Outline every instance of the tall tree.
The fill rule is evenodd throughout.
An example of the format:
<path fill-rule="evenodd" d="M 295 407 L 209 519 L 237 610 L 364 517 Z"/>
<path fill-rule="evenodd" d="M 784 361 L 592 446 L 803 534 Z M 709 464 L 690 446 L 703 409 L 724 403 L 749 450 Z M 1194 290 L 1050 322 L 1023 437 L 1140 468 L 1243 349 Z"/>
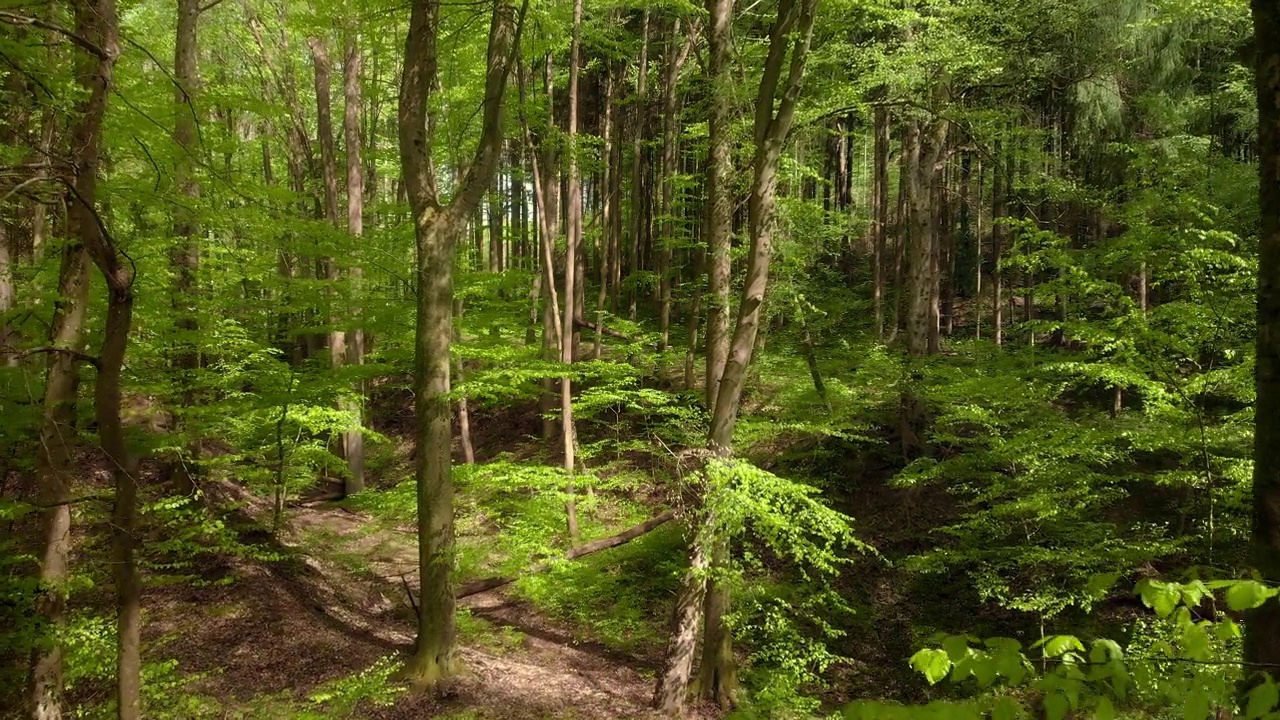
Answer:
<path fill-rule="evenodd" d="M 453 270 L 457 238 L 482 199 L 501 158 L 504 96 L 527 4 L 518 11 L 504 0 L 493 0 L 489 27 L 481 134 L 463 182 L 447 204 L 440 201 L 432 152 L 436 126 L 433 97 L 438 91 L 438 42 L 441 0 L 413 0 L 404 52 L 404 67 L 400 85 L 398 123 L 401 169 L 415 228 L 418 295 L 415 349 L 416 470 L 419 550 L 418 638 L 414 655 L 407 665 L 407 675 L 416 686 L 433 686 L 456 671 L 453 571 L 454 524 L 451 461 L 450 345 L 452 336 Z"/>
<path fill-rule="evenodd" d="M 1259 250 L 1256 365 L 1256 387 L 1253 495 L 1253 522 L 1251 536 L 1252 562 L 1265 582 L 1280 583 L 1280 5 L 1272 0 L 1253 0 L 1252 9 L 1255 31 L 1257 100 L 1258 104 L 1258 155 L 1260 175 L 1259 201 L 1262 216 Z M 1245 638 L 1245 659 L 1259 667 L 1275 668 L 1280 664 L 1280 604 L 1269 601 L 1250 613 Z"/>
<path fill-rule="evenodd" d="M 356 31 L 348 27 L 343 68 L 344 107 L 344 139 L 346 154 L 347 194 L 347 230 L 350 236 L 358 241 L 363 236 L 364 220 L 364 187 L 361 127 L 361 77 L 363 64 Z M 363 387 L 357 386 L 357 400 L 345 402 L 344 407 L 355 415 L 355 426 L 344 431 L 342 441 L 343 455 L 347 462 L 349 472 L 345 490 L 349 494 L 362 490 L 365 484 L 364 441 L 361 426 Z M 363 269 L 357 261 L 349 269 L 354 325 L 346 330 L 344 339 L 346 364 L 357 366 L 364 365 L 365 337 L 360 321 L 359 295 L 362 291 Z"/>
<path fill-rule="evenodd" d="M 177 241 L 170 258 L 174 278 L 171 295 L 179 341 L 173 364 L 178 373 L 182 390 L 179 403 L 183 409 L 193 406 L 192 375 L 199 366 L 197 304 L 197 274 L 200 256 L 198 215 L 195 206 L 200 195 L 200 186 L 196 176 L 198 128 L 196 97 L 199 89 L 197 25 L 201 10 L 199 0 L 178 0 L 174 59 L 175 111 L 174 139 L 180 149 L 174 169 L 176 185 L 184 201 L 174 204 L 173 229 Z M 179 489 L 188 494 L 195 490 L 188 458 L 178 458 L 172 465 L 171 473 Z M 198 443 L 190 443 L 190 451 L 198 451 Z"/>
<path fill-rule="evenodd" d="M 579 85 L 583 4 L 581 0 L 574 0 L 573 26 L 569 64 L 568 121 L 567 135 L 568 151 L 567 235 L 564 274 L 564 318 L 562 324 L 561 360 L 567 367 L 575 361 L 575 343 L 569 339 L 577 320 L 576 299 L 579 271 L 578 255 L 582 241 L 582 194 L 578 158 Z M 566 507 L 568 532 L 571 544 L 577 542 L 579 531 L 576 500 L 574 496 L 575 446 L 572 399 L 572 378 L 567 372 L 561 379 L 561 428 L 565 471 L 568 478 Z"/>
<path fill-rule="evenodd" d="M 770 33 L 770 42 L 756 98 L 753 127 L 754 157 L 751 191 L 748 200 L 748 226 L 751 244 L 737 318 L 708 436 L 710 453 L 724 458 L 732 456 L 732 439 L 747 370 L 756 345 L 777 226 L 777 187 L 780 162 L 796 111 L 815 20 L 817 0 L 781 0 Z M 730 704 L 737 690 L 731 635 L 726 618 L 729 607 L 728 587 L 705 579 L 707 565 L 722 566 L 727 560 L 727 540 L 716 526 L 714 517 L 707 517 L 691 542 L 690 566 L 677 599 L 675 622 L 669 641 L 665 667 L 655 694 L 655 705 L 671 717 L 684 713 L 690 683 L 699 622 L 705 620 L 700 692 L 722 704 Z M 704 614 L 703 601 L 710 612 Z"/>
<path fill-rule="evenodd" d="M 730 257 L 734 201 L 732 173 L 733 167 L 731 130 L 732 80 L 730 73 L 734 0 L 706 0 L 709 21 L 706 25 L 709 52 L 708 69 L 710 88 L 709 125 L 709 142 L 706 185 L 708 286 L 709 290 L 706 347 L 705 401 L 709 409 L 714 409 L 728 352 L 728 323 L 731 268 Z"/>

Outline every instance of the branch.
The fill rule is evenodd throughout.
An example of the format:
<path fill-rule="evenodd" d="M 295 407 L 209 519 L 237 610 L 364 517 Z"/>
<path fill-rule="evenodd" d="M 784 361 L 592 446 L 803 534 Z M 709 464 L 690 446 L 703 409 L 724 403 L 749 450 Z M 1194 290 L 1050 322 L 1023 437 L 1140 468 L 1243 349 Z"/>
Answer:
<path fill-rule="evenodd" d="M 101 47 L 80 35 L 59 25 L 33 17 L 7 11 L 0 11 L 0 22 L 16 25 L 27 25 L 51 31 L 63 35 L 79 46 L 102 60 L 106 60 L 109 56 Z"/>
<path fill-rule="evenodd" d="M 46 354 L 61 353 L 69 356 L 76 360 L 88 363 L 92 365 L 96 368 L 100 368 L 100 362 L 97 357 L 72 349 L 53 346 L 43 346 L 16 353 L 17 359 L 24 359 L 30 356 L 38 354 Z M 11 350 L 13 348 L 0 348 L 0 352 Z"/>
<path fill-rule="evenodd" d="M 197 15 L 201 14 L 217 6 L 223 2 L 223 0 L 214 0 L 205 5 L 199 7 L 197 11 Z"/>

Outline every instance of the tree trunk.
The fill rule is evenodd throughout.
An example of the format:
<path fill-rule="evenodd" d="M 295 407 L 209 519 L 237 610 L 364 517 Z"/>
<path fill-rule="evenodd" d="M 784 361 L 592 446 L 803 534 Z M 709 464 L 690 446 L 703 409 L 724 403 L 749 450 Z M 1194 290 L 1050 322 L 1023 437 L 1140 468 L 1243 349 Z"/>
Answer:
<path fill-rule="evenodd" d="M 669 347 L 670 323 L 672 307 L 674 224 L 674 192 L 679 124 L 677 88 L 680 71 L 690 51 L 692 36 L 682 37 L 680 18 L 676 18 L 673 22 L 667 44 L 664 73 L 661 86 L 663 127 L 660 165 L 661 207 L 660 214 L 663 219 L 658 262 L 659 284 L 659 352 L 665 352 Z"/>
<path fill-rule="evenodd" d="M 602 123 L 603 149 L 601 157 L 603 165 L 602 191 L 606 194 L 601 206 L 601 225 L 599 263 L 599 283 L 596 306 L 596 323 L 599 328 L 604 328 L 604 316 L 611 274 L 613 215 L 615 211 L 612 189 L 617 168 L 613 161 L 616 139 L 614 129 L 614 79 L 612 66 L 608 67 L 604 83 L 605 87 L 603 100 L 604 116 Z M 599 361 L 602 357 L 603 333 L 596 331 L 592 358 Z"/>
<path fill-rule="evenodd" d="M 352 237 L 358 239 L 363 235 L 364 185 L 360 118 L 362 57 L 358 48 L 356 31 L 348 29 L 343 70 L 344 96 L 344 135 L 346 150 L 347 190 L 347 230 Z M 364 387 L 357 383 L 356 398 L 345 403 L 342 408 L 355 414 L 355 425 L 343 433 L 343 453 L 347 462 L 349 475 L 344 486 L 347 495 L 364 490 L 364 438 L 361 430 Z M 348 274 L 351 287 L 353 325 L 345 333 L 346 363 L 358 367 L 364 364 L 365 334 L 359 322 L 363 272 L 358 262 L 352 262 Z"/>
<path fill-rule="evenodd" d="M 31 717 L 37 720 L 60 720 L 63 716 L 63 678 L 62 649 L 59 641 L 64 623 L 71 542 L 71 483 L 76 443 L 76 402 L 80 380 L 77 356 L 85 347 L 85 315 L 88 303 L 89 277 L 89 260 L 76 232 L 71 232 L 69 242 L 63 246 L 58 288 L 49 338 L 50 346 L 60 350 L 49 354 L 39 438 L 42 451 L 38 456 L 37 474 L 43 541 L 36 612 L 54 642 L 37 645 L 32 654 L 30 678 Z"/>
<path fill-rule="evenodd" d="M 195 171 L 198 152 L 197 121 L 195 99 L 199 90 L 197 25 L 200 11 L 198 0 L 178 0 L 174 68 L 175 94 L 175 118 L 174 139 L 179 149 L 174 169 L 175 183 L 185 201 L 174 204 L 173 229 L 177 244 L 171 252 L 170 263 L 173 273 L 171 298 L 178 338 L 172 364 L 181 390 L 177 399 L 180 409 L 191 408 L 195 403 L 193 388 L 194 374 L 199 366 L 197 304 L 197 274 L 199 262 L 199 226 L 196 211 L 200 190 Z M 187 458 L 177 457 L 168 471 L 177 489 L 184 494 L 191 495 L 195 490 L 191 463 L 199 461 L 199 443 L 188 442 Z M 178 411 L 176 426 L 181 429 L 182 413 Z"/>
<path fill-rule="evenodd" d="M 1004 274 L 1000 266 L 1003 260 L 1003 241 L 1005 230 L 1002 220 L 1007 214 L 1007 172 L 1000 162 L 1002 143 L 997 139 L 994 150 L 993 185 L 992 191 L 993 201 L 992 243 L 993 273 L 992 277 L 993 293 L 993 335 L 996 346 L 1003 345 L 1003 280 Z"/>
<path fill-rule="evenodd" d="M 582 198 L 577 153 L 579 86 L 583 0 L 575 0 L 573 14 L 573 32 L 569 64 L 568 124 L 567 137 L 569 151 L 567 208 L 568 212 L 564 288 L 564 318 L 562 324 L 561 360 L 567 366 L 575 361 L 574 344 L 569 337 L 575 335 L 576 277 L 578 273 L 577 257 L 582 235 Z M 572 379 L 567 373 L 561 379 L 561 426 L 564 460 L 564 469 L 568 479 L 566 491 L 568 497 L 566 501 L 567 527 L 570 543 L 576 544 L 579 534 L 574 478 L 575 470 L 575 439 L 572 409 Z"/>
<path fill-rule="evenodd" d="M 776 199 L 779 163 L 796 110 L 813 29 L 817 0 L 781 0 L 770 34 L 770 41 L 755 106 L 754 129 L 755 153 L 748 216 L 751 246 L 738 315 L 708 437 L 708 448 L 718 456 L 731 456 L 733 435 L 741 394 L 756 341 L 767 283 L 777 220 Z M 687 694 L 693 649 L 688 642 L 696 637 L 696 626 L 699 619 L 697 579 L 702 573 L 700 567 L 708 563 L 707 548 L 727 541 L 708 512 L 707 527 L 697 533 L 692 544 L 690 568 L 678 602 L 677 621 L 671 635 L 666 667 L 655 696 L 655 704 L 669 715 L 682 715 Z M 716 640 L 702 660 L 717 677 L 702 687 L 715 693 L 717 699 L 734 697 L 733 672 L 732 641 L 721 617 L 715 617 L 705 636 Z M 716 601 L 728 606 L 727 588 L 712 586 L 712 593 L 727 593 Z M 789 67 L 783 70 L 790 54 Z"/>
<path fill-rule="evenodd" d="M 706 185 L 708 282 L 705 397 L 708 409 L 715 409 L 721 379 L 727 359 L 729 338 L 728 333 L 729 301 L 731 272 L 730 257 L 734 202 L 732 187 L 733 168 L 731 127 L 732 79 L 730 72 L 732 45 L 731 31 L 735 0 L 705 0 L 710 19 L 706 26 L 709 51 L 710 106 L 709 113 L 709 144 Z"/>
<path fill-rule="evenodd" d="M 127 448 L 121 414 L 121 392 L 120 379 L 131 326 L 133 303 L 133 269 L 109 236 L 96 208 L 97 183 L 101 153 L 102 127 L 112 83 L 113 68 L 119 53 L 115 0 L 100 0 L 75 6 L 76 32 L 102 50 L 102 55 L 81 54 L 76 66 L 77 81 L 86 94 L 77 109 L 71 134 L 75 179 L 67 198 L 69 228 L 103 275 L 108 289 L 107 313 L 95 390 L 95 412 L 101 446 L 110 463 L 116 488 L 111 531 L 117 600 L 117 717 L 121 720 L 136 720 L 141 714 L 140 602 L 141 582 L 134 555 L 137 487 L 136 463 Z"/>
<path fill-rule="evenodd" d="M 927 129 L 921 127 L 921 120 L 912 120 L 909 124 L 905 154 L 907 158 L 905 170 L 909 173 L 908 191 L 911 220 L 907 255 L 908 277 L 908 354 L 917 357 L 937 353 L 937 319 L 938 281 L 937 264 L 938 230 L 934 199 L 934 185 L 937 174 L 937 166 L 944 149 L 948 125 L 944 119 L 932 119 Z"/>
<path fill-rule="evenodd" d="M 1252 560 L 1263 581 L 1272 584 L 1280 582 L 1280 5 L 1269 0 L 1253 0 L 1252 7 L 1256 38 L 1256 74 L 1259 120 L 1258 135 L 1261 223 L 1258 294 L 1258 318 L 1254 460 L 1253 493 L 1253 520 L 1250 540 Z M 1273 668 L 1280 664 L 1280 603 L 1270 599 L 1248 615 L 1243 656 L 1247 662 Z"/>
<path fill-rule="evenodd" d="M 714 528 L 715 518 L 709 515 L 704 522 L 704 527 L 695 528 L 695 535 L 690 541 L 690 564 L 683 577 L 673 614 L 672 629 L 667 643 L 665 667 L 655 690 L 654 706 L 669 718 L 683 717 L 686 708 L 698 639 L 698 630 L 703 618 L 706 583 L 705 577 L 709 564 L 707 541 Z"/>
<path fill-rule="evenodd" d="M 471 465 L 475 463 L 475 454 L 471 436 L 469 410 L 467 397 L 460 394 L 457 401 L 458 405 L 457 409 L 459 426 L 459 437 L 463 452 L 464 464 Z M 460 344 L 464 341 L 461 333 L 461 322 L 463 311 L 463 303 L 461 299 L 455 298 L 453 302 L 453 342 Z M 465 382 L 465 370 L 461 360 L 455 362 L 454 372 L 459 384 Z"/>
<path fill-rule="evenodd" d="M 18 361 L 18 354 L 12 351 L 15 335 L 4 318 L 14 306 L 15 298 L 14 273 L 13 267 L 18 256 L 17 241 L 16 234 L 12 232 L 15 226 L 5 222 L 0 222 L 0 366 L 15 366 Z M 0 206 L 0 212 L 9 213 L 6 208 Z"/>
<path fill-rule="evenodd" d="M 399 93 L 399 137 L 401 169 L 414 220 L 417 258 L 418 300 L 415 340 L 416 470 L 418 517 L 420 598 L 416 649 L 404 672 L 416 687 L 434 686 L 455 672 L 455 602 L 453 589 L 454 535 L 451 461 L 450 354 L 454 256 L 457 236 L 481 200 L 497 168 L 502 146 L 502 109 L 513 46 L 517 44 L 524 18 L 502 0 L 494 0 L 489 31 L 481 136 L 463 182 L 447 206 L 439 202 L 431 151 L 435 130 L 430 97 L 438 91 L 437 58 L 440 0 L 413 0 L 405 48 L 405 59 Z"/>
<path fill-rule="evenodd" d="M 873 293 L 875 324 L 877 338 L 883 340 L 885 336 L 884 300 L 885 288 L 885 252 L 888 227 L 888 181 L 889 121 L 887 109 L 881 106 L 875 109 L 874 126 L 874 197 L 873 208 L 875 217 L 873 227 L 874 236 L 873 259 Z"/>
<path fill-rule="evenodd" d="M 641 256 L 641 245 L 646 232 L 647 215 L 644 209 L 644 143 L 646 134 L 648 57 L 650 10 L 646 5 L 642 11 L 640 56 L 636 90 L 632 145 L 631 234 L 629 245 L 628 280 L 630 285 L 628 318 L 632 321 L 636 321 L 638 297 L 641 292 L 638 284 Z"/>

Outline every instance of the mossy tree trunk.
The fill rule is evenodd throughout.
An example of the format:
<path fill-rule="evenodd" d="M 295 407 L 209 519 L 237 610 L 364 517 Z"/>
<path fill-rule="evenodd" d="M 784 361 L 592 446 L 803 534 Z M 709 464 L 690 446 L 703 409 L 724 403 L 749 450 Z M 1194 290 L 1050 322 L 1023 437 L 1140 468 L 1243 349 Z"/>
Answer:
<path fill-rule="evenodd" d="M 484 102 L 480 140 L 461 186 L 447 205 L 440 202 L 431 152 L 436 124 L 431 99 L 438 90 L 437 64 L 440 0 L 413 0 L 405 48 L 405 63 L 400 85 L 398 127 L 401 169 L 414 221 L 418 289 L 415 349 L 416 470 L 419 549 L 419 611 L 416 650 L 405 671 L 414 686 L 433 687 L 455 672 L 454 526 L 451 463 L 450 345 L 452 336 L 453 270 L 456 241 L 493 178 L 501 157 L 503 98 L 524 14 L 502 0 L 493 1 L 488 41 Z"/>

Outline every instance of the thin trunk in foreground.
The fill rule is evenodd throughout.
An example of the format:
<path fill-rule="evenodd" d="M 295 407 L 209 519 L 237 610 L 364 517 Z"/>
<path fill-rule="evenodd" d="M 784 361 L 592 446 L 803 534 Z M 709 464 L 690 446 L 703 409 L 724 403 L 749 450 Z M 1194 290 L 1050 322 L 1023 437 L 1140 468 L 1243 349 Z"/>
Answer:
<path fill-rule="evenodd" d="M 1250 540 L 1253 564 L 1265 583 L 1280 583 L 1280 5 L 1272 0 L 1253 0 L 1252 6 L 1257 43 L 1257 81 L 1261 224 L 1258 293 L 1258 324 L 1256 374 L 1257 388 L 1253 489 L 1253 522 Z M 1255 666 L 1280 666 L 1280 602 L 1269 600 L 1249 614 L 1245 636 L 1244 659 Z"/>

